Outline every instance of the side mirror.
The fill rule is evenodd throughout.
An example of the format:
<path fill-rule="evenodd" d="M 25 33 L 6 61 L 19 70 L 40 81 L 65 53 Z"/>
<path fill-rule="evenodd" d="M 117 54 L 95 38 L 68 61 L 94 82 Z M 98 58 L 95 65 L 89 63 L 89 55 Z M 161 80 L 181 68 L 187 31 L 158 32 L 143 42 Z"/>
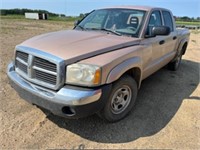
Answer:
<path fill-rule="evenodd" d="M 169 35 L 171 31 L 169 27 L 167 26 L 155 26 L 157 27 L 153 27 L 152 30 L 152 35 L 155 36 L 160 36 L 158 35 L 162 36 L 166 36 Z"/>
<path fill-rule="evenodd" d="M 81 21 L 79 20 L 75 20 L 74 24 L 75 28 Z"/>

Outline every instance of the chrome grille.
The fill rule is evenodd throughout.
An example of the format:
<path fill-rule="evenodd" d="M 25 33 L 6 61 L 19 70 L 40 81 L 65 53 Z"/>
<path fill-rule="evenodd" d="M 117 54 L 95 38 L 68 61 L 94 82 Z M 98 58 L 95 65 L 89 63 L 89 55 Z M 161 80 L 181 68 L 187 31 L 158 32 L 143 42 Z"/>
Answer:
<path fill-rule="evenodd" d="M 28 54 L 21 52 L 16 52 L 16 68 L 17 68 L 23 72 L 23 73 L 27 74 L 28 72 L 27 68 L 28 64 Z"/>
<path fill-rule="evenodd" d="M 18 60 L 16 60 L 16 68 L 20 69 L 20 70 L 26 74 L 28 73 L 27 69 L 27 65 L 26 65 L 22 63 Z"/>
<path fill-rule="evenodd" d="M 54 75 L 49 74 L 38 70 L 34 70 L 35 74 L 34 72 L 35 76 L 35 78 L 41 81 L 46 82 L 50 84 L 55 85 L 56 83 L 56 76 Z"/>
<path fill-rule="evenodd" d="M 20 52 L 16 52 L 16 57 L 24 61 L 24 62 L 28 62 L 28 54 L 26 53 Z"/>
<path fill-rule="evenodd" d="M 50 62 L 46 60 L 36 57 L 35 56 L 34 62 L 34 66 L 45 69 L 50 71 L 54 72 L 58 71 L 55 69 L 57 69 L 56 64 Z"/>
<path fill-rule="evenodd" d="M 15 64 L 16 70 L 18 73 L 26 79 L 34 83 L 53 89 L 57 89 L 63 84 L 64 84 L 63 76 L 64 76 L 63 72 L 60 69 L 64 67 L 63 63 L 64 61 L 58 58 L 52 56 L 48 54 L 43 53 L 37 50 L 35 50 L 28 48 L 27 50 L 27 48 L 24 50 L 16 50 Z M 43 55 L 41 57 L 37 55 L 39 54 L 38 53 Z M 30 54 L 30 50 L 32 50 Z M 33 50 L 34 52 L 33 54 L 32 52 Z"/>

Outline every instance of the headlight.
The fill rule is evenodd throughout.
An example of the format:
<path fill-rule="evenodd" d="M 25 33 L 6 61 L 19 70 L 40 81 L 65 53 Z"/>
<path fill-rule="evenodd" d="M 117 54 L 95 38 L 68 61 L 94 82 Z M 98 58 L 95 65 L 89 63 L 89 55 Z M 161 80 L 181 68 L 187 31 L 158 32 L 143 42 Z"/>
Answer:
<path fill-rule="evenodd" d="M 101 75 L 101 71 L 100 67 L 92 65 L 82 64 L 76 63 L 78 64 L 74 64 L 67 66 L 66 71 L 66 83 L 76 84 L 81 85 L 91 86 L 98 85 L 100 83 Z"/>

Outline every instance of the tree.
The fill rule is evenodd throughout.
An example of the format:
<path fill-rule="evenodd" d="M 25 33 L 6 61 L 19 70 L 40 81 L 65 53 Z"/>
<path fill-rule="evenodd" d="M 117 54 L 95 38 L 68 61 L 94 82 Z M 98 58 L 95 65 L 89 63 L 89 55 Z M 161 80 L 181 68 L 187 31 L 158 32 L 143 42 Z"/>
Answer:
<path fill-rule="evenodd" d="M 0 15 L 13 15 L 14 14 L 19 15 L 23 15 L 27 12 L 38 13 L 46 13 L 50 15 L 48 16 L 58 16 L 58 14 L 52 13 L 45 10 L 39 10 L 25 9 L 1 9 L 0 12 L 1 12 Z"/>
<path fill-rule="evenodd" d="M 84 18 L 85 16 L 82 12 L 79 16 L 80 18 Z"/>
<path fill-rule="evenodd" d="M 191 19 L 189 17 L 185 16 L 180 18 L 182 19 L 180 20 L 185 21 L 191 21 Z"/>

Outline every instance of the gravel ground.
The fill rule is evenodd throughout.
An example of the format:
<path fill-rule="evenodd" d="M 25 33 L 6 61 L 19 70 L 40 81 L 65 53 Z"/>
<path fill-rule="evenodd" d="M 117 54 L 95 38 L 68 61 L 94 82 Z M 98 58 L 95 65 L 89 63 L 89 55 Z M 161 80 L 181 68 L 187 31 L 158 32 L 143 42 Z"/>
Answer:
<path fill-rule="evenodd" d="M 6 71 L 6 67 L 13 57 L 13 50 L 16 45 L 29 38 L 35 35 L 57 30 L 68 29 L 72 27 L 72 23 L 45 21 L 17 20 L 1 19 L 0 42 L 0 75 L 1 79 L 0 94 L 0 140 L 1 145 L 0 149 L 55 149 L 80 149 L 86 148 L 111 149 L 115 148 L 122 149 L 130 148 L 139 149 L 200 149 L 200 87 L 199 83 L 200 43 L 200 34 L 192 33 L 190 43 L 181 65 L 180 69 L 176 72 L 168 71 L 165 67 L 142 82 L 142 86 L 140 90 L 135 108 L 128 117 L 118 123 L 108 124 L 101 120 L 95 115 L 85 118 L 77 120 L 72 120 L 64 119 L 42 111 L 36 107 L 31 105 L 20 98 L 16 92 L 9 86 Z"/>

